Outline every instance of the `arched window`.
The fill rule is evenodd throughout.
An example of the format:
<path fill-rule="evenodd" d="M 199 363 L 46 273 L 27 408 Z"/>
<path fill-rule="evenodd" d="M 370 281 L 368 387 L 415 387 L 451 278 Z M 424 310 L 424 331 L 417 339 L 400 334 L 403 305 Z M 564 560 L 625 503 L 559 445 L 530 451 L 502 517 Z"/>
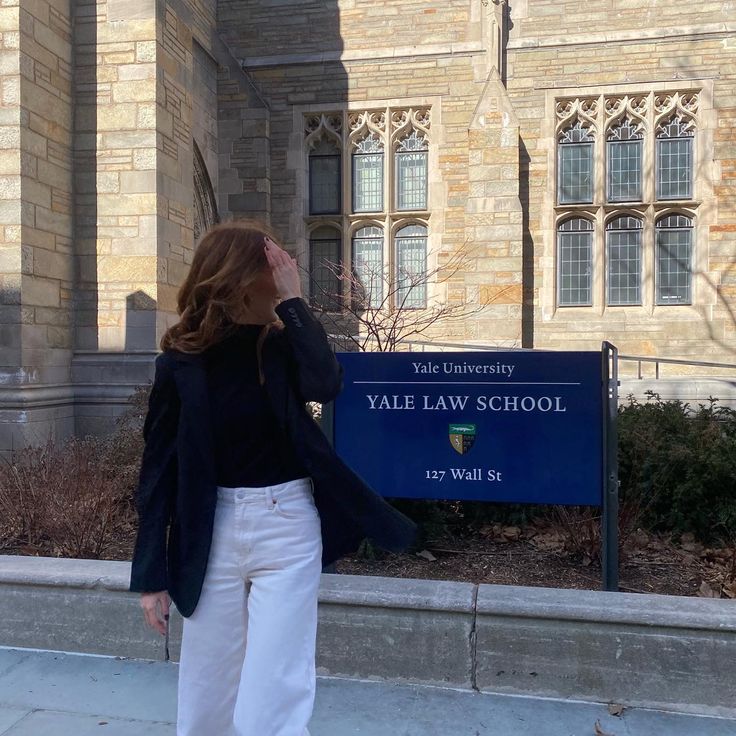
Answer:
<path fill-rule="evenodd" d="M 383 299 L 384 272 L 383 259 L 383 229 L 377 226 L 367 226 L 356 231 L 352 240 L 352 258 L 353 270 L 359 286 L 359 297 L 367 307 L 376 308 L 381 306 Z"/>
<path fill-rule="evenodd" d="M 341 151 L 337 144 L 324 136 L 309 153 L 309 214 L 339 214 L 341 210 Z"/>
<path fill-rule="evenodd" d="M 630 216 L 622 216 L 612 219 L 606 226 L 607 269 L 607 304 L 612 305 L 641 305 L 641 266 L 642 232 L 643 224 L 641 219 Z"/>
<path fill-rule="evenodd" d="M 408 225 L 397 231 L 395 236 L 396 258 L 396 306 L 408 308 L 422 308 L 426 307 L 427 289 L 427 228 L 423 225 Z"/>
<path fill-rule="evenodd" d="M 312 304 L 319 308 L 330 311 L 339 311 L 341 307 L 341 281 L 339 277 L 341 265 L 341 238 L 340 233 L 336 228 L 324 226 L 314 230 L 310 237 L 309 261 L 310 289 L 310 296 Z"/>
<path fill-rule="evenodd" d="M 640 201 L 642 197 L 642 163 L 643 135 L 640 127 L 627 118 L 609 129 L 607 139 L 607 158 L 608 200 L 612 202 L 635 201 Z"/>
<path fill-rule="evenodd" d="M 352 155 L 352 177 L 353 211 L 362 213 L 367 212 L 379 212 L 383 211 L 384 166 L 383 143 L 379 136 L 374 133 L 357 143 Z"/>
<path fill-rule="evenodd" d="M 593 225 L 591 221 L 583 218 L 571 218 L 560 224 L 558 230 L 558 302 L 560 306 L 592 305 L 592 253 Z"/>
<path fill-rule="evenodd" d="M 591 131 L 579 122 L 561 132 L 558 141 L 558 195 L 560 204 L 577 203 L 589 203 L 593 201 L 593 151 L 594 139 Z"/>
<path fill-rule="evenodd" d="M 396 185 L 396 208 L 400 211 L 422 211 L 427 209 L 428 193 L 428 147 L 426 139 L 415 130 L 411 134 L 401 140 L 395 153 Z"/>
<path fill-rule="evenodd" d="M 690 121 L 683 121 L 682 116 L 676 115 L 658 128 L 656 146 L 656 193 L 657 199 L 665 200 L 682 199 L 688 200 L 692 198 L 693 166 L 693 129 Z"/>
<path fill-rule="evenodd" d="M 672 214 L 659 219 L 656 224 L 656 304 L 690 304 L 692 297 L 692 262 L 693 220 L 689 217 L 679 214 Z"/>

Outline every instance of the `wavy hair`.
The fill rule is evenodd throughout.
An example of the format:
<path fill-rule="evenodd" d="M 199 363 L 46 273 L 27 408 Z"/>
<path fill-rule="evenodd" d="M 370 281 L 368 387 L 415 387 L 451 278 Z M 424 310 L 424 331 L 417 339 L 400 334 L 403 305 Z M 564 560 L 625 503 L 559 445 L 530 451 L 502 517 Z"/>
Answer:
<path fill-rule="evenodd" d="M 278 242 L 278 237 L 268 226 L 256 220 L 239 220 L 216 225 L 205 234 L 197 246 L 189 272 L 177 295 L 177 312 L 180 316 L 179 321 L 168 329 L 161 339 L 160 346 L 162 350 L 173 349 L 188 353 L 198 353 L 219 342 L 235 330 L 237 316 L 249 302 L 248 288 L 262 270 L 268 267 L 264 248 L 266 235 Z M 262 343 L 270 329 L 279 323 L 264 326 L 258 342 L 259 359 Z"/>

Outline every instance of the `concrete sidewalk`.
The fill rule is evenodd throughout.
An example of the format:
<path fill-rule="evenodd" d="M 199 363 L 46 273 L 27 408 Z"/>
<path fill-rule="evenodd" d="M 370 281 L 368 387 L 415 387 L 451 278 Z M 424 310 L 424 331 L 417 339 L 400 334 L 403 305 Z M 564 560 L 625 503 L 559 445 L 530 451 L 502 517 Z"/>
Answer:
<path fill-rule="evenodd" d="M 736 721 L 639 709 L 626 710 L 621 718 L 610 716 L 604 706 L 572 702 L 474 693 L 466 691 L 331 678 L 319 678 L 315 713 L 309 730 L 316 736 L 596 736 L 595 722 L 599 720 L 602 731 L 613 736 L 736 736 Z M 174 736 L 177 665 L 166 663 L 18 649 L 0 649 L 0 736 Z"/>

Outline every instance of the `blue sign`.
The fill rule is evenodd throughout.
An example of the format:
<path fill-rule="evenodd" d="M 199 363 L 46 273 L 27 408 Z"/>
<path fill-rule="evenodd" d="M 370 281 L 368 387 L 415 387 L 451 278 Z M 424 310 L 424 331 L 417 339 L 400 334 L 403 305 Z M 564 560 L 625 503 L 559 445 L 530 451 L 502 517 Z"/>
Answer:
<path fill-rule="evenodd" d="M 601 505 L 604 470 L 603 425 L 604 421 L 603 364 L 601 352 L 466 352 L 462 353 L 342 353 L 337 355 L 345 370 L 345 389 L 335 402 L 334 429 L 335 448 L 345 461 L 382 495 L 390 497 L 475 500 L 551 504 Z"/>

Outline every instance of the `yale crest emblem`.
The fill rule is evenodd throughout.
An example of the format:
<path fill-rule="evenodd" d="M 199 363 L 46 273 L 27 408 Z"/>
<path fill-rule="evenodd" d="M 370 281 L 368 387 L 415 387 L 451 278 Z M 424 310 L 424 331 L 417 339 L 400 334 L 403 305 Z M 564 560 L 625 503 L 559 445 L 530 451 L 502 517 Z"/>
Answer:
<path fill-rule="evenodd" d="M 476 433 L 476 424 L 449 424 L 449 437 L 450 443 L 455 451 L 462 455 L 466 454 L 472 447 L 475 441 Z"/>

